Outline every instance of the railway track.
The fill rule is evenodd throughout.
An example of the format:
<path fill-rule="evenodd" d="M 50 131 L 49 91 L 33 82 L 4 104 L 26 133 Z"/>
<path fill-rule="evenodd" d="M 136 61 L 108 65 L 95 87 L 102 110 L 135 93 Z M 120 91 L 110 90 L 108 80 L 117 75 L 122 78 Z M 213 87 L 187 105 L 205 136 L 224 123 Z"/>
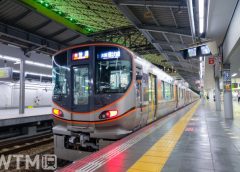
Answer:
<path fill-rule="evenodd" d="M 54 154 L 54 150 L 53 137 L 52 133 L 46 133 L 48 134 L 43 134 L 41 135 L 24 138 L 15 140 L 0 142 L 0 155 L 9 155 L 14 154 L 14 155 L 18 154 L 23 155 L 28 155 L 33 160 L 36 155 L 40 155 L 40 157 L 45 154 Z M 19 171 L 36 171 L 36 169 L 32 168 L 33 169 L 26 170 L 23 161 L 20 165 L 20 169 L 16 169 L 16 159 L 13 159 L 10 164 L 8 171 L 14 171 L 12 172 Z M 58 159 L 57 167 L 59 168 L 63 167 L 72 163 L 71 161 L 60 160 Z M 100 145 L 100 149 L 101 149 L 108 145 L 112 143 L 112 141 L 102 141 Z M 80 159 L 93 153 L 95 152 L 84 152 L 84 150 L 81 154 Z M 5 170 L 0 169 L 0 172 Z"/>
<path fill-rule="evenodd" d="M 15 154 L 21 151 L 27 150 L 41 145 L 47 144 L 53 142 L 53 137 L 52 133 L 46 133 L 48 134 L 43 134 L 41 135 L 24 138 L 21 139 L 8 141 L 0 142 L 0 155 L 4 155 Z"/>
<path fill-rule="evenodd" d="M 38 147 L 33 148 L 19 152 L 18 154 L 23 155 L 27 155 L 33 160 L 37 154 L 38 157 L 39 156 L 40 163 L 41 163 L 42 155 L 49 154 L 53 154 L 54 151 L 53 144 L 49 143 L 51 144 L 42 145 Z M 15 172 L 19 172 L 19 171 L 23 172 L 28 171 L 26 172 L 33 171 L 42 171 L 41 166 L 41 164 L 38 168 L 35 166 L 31 167 L 31 165 L 29 169 L 26 169 L 26 159 L 22 158 L 20 162 L 19 166 L 18 168 L 16 159 L 11 160 L 9 168 L 8 167 L 7 171 Z M 2 170 L 1 168 L 0 172 L 4 172 L 7 170 Z"/>
<path fill-rule="evenodd" d="M 13 141 L 8 141 L 0 142 L 0 155 L 5 155 L 6 157 L 9 155 L 16 155 L 18 154 L 23 156 L 23 157 L 27 155 L 32 159 L 37 155 L 41 157 L 42 155 L 47 154 L 53 154 L 54 152 L 53 136 L 51 132 L 46 134 L 41 134 L 41 135 L 24 138 Z M 14 158 L 10 161 L 10 165 L 7 171 L 36 171 L 37 170 L 33 168 L 28 170 L 25 169 L 25 159 L 22 159 L 20 165 L 20 170 L 16 165 L 16 159 Z M 0 170 L 1 171 L 5 171 L 2 166 Z"/>

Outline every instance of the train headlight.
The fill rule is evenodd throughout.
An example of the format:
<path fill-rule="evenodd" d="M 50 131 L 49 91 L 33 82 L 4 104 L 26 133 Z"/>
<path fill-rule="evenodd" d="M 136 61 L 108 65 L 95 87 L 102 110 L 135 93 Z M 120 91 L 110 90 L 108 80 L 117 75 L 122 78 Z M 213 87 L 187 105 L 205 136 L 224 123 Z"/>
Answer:
<path fill-rule="evenodd" d="M 106 111 L 102 112 L 99 116 L 99 119 L 106 119 L 113 118 L 117 116 L 118 116 L 118 111 L 116 110 L 108 110 L 110 111 Z"/>
<path fill-rule="evenodd" d="M 60 117 L 64 116 L 63 115 L 62 111 L 58 109 L 54 108 L 52 110 L 53 115 Z"/>

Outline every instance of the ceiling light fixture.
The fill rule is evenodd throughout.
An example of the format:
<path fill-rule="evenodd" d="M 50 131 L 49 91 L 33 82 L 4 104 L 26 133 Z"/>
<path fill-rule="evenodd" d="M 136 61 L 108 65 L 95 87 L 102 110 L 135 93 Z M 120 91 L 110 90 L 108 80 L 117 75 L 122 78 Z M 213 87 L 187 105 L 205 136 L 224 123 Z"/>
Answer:
<path fill-rule="evenodd" d="M 237 76 L 237 73 L 233 73 L 232 76 L 233 77 Z"/>
<path fill-rule="evenodd" d="M 14 62 L 20 62 L 20 59 L 13 57 L 0 55 L 0 59 Z"/>
<path fill-rule="evenodd" d="M 204 31 L 204 7 L 205 1 L 203 0 L 198 0 L 199 10 L 199 32 L 201 35 Z"/>
<path fill-rule="evenodd" d="M 51 75 L 50 75 L 39 73 L 30 72 L 26 71 L 25 74 L 27 75 L 31 75 L 38 76 L 47 77 L 51 78 L 53 76 Z M 13 70 L 14 73 L 20 73 L 20 71 L 18 70 Z"/>
<path fill-rule="evenodd" d="M 25 63 L 30 65 L 42 67 L 49 68 L 51 69 L 52 67 L 53 66 L 42 63 L 32 61 L 26 60 Z"/>
<path fill-rule="evenodd" d="M 40 67 L 47 68 L 51 69 L 52 67 L 52 65 L 50 65 L 42 63 L 32 61 L 28 60 L 26 60 L 25 63 L 29 65 L 36 66 Z M 18 64 L 22 61 L 18 58 L 9 56 L 0 55 L 0 59 L 14 62 L 14 64 Z"/>

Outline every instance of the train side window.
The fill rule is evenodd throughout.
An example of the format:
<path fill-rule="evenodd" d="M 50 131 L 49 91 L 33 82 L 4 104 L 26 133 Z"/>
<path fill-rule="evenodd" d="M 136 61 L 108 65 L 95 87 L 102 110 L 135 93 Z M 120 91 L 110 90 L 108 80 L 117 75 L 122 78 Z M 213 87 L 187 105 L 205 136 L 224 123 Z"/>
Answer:
<path fill-rule="evenodd" d="M 162 82 L 163 81 L 159 80 L 157 82 L 157 95 L 158 93 L 157 97 L 158 95 L 158 100 L 162 100 L 163 98 L 163 96 L 162 91 L 163 93 L 162 88 L 163 90 L 162 86 Z"/>
<path fill-rule="evenodd" d="M 162 94 L 162 99 L 165 99 L 165 90 L 164 92 L 165 88 L 165 82 L 163 80 L 162 82 L 161 90 Z"/>
<path fill-rule="evenodd" d="M 171 100 L 171 85 L 170 84 L 165 82 L 164 86 L 165 84 L 165 91 L 164 89 L 165 93 L 165 100 Z"/>
<path fill-rule="evenodd" d="M 67 78 L 69 73 L 69 69 L 67 66 L 67 53 L 65 52 L 60 54 L 59 54 L 54 57 L 53 58 L 53 68 L 52 72 L 53 76 L 52 81 L 53 79 L 53 94 L 56 95 L 69 95 L 69 87 L 68 78 Z"/>
<path fill-rule="evenodd" d="M 180 100 L 180 88 L 178 88 L 178 97 Z"/>

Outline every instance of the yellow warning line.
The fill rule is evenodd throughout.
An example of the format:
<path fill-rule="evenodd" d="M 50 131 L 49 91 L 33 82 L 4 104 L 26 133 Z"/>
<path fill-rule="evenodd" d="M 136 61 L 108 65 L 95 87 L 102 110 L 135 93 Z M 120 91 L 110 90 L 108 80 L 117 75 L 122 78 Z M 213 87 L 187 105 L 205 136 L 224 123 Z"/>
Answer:
<path fill-rule="evenodd" d="M 195 112 L 199 105 L 199 101 L 177 122 L 174 126 L 149 149 L 145 154 L 128 169 L 128 172 L 160 172 L 164 166 L 168 159 L 171 154 L 172 151 L 183 133 L 185 128 Z"/>

